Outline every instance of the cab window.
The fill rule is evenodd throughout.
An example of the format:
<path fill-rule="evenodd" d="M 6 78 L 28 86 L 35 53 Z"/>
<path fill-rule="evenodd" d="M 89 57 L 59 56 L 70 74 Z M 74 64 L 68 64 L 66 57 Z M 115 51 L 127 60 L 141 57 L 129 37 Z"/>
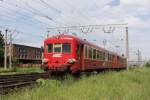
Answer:
<path fill-rule="evenodd" d="M 62 52 L 65 53 L 70 53 L 71 51 L 71 45 L 69 43 L 66 43 L 62 44 Z"/>
<path fill-rule="evenodd" d="M 46 50 L 48 53 L 52 53 L 53 51 L 53 44 L 47 44 L 46 49 Z"/>
<path fill-rule="evenodd" d="M 61 52 L 62 44 L 58 43 L 54 44 L 54 52 Z"/>

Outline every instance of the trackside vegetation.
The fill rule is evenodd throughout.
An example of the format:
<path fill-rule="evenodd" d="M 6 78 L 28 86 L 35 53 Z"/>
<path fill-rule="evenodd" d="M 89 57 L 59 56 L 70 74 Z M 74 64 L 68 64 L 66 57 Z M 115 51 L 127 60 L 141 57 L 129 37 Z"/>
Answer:
<path fill-rule="evenodd" d="M 44 80 L 40 79 L 36 81 L 39 83 L 36 88 L 31 88 L 33 89 L 26 88 L 18 92 L 9 94 L 10 95 L 3 96 L 2 95 L 0 99 L 5 100 L 149 100 L 150 98 L 150 68 L 143 67 L 145 68 L 142 68 L 130 69 L 129 71 L 113 72 L 103 72 L 99 74 L 95 75 L 92 75 L 88 77 L 86 76 L 81 77 L 81 79 L 75 79 L 70 76 L 67 76 L 66 80 L 62 81 L 55 79 L 48 80 Z"/>
<path fill-rule="evenodd" d="M 0 69 L 0 75 L 14 74 L 28 73 L 38 72 L 39 73 L 44 72 L 44 70 L 39 67 L 25 67 L 23 68 L 17 67 L 13 69 L 5 69 L 7 70 L 3 69 Z"/>

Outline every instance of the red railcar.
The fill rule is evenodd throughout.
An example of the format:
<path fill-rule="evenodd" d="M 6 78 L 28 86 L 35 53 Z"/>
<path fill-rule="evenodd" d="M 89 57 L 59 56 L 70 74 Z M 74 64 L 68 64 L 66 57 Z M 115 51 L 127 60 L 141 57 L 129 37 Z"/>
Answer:
<path fill-rule="evenodd" d="M 45 70 L 58 71 L 70 71 L 73 73 L 79 72 L 82 71 L 91 71 L 95 70 L 99 71 L 105 69 L 122 69 L 126 68 L 126 58 L 123 57 L 116 54 L 105 49 L 95 45 L 87 41 L 71 35 L 66 35 L 62 34 L 60 35 L 54 36 L 46 39 L 44 42 L 44 60 L 43 67 Z"/>

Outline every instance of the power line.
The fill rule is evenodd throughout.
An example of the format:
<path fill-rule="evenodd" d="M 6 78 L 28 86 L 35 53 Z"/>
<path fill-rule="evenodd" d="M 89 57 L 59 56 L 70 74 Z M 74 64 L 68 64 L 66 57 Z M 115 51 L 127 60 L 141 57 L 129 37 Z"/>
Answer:
<path fill-rule="evenodd" d="M 35 14 L 37 15 L 41 15 L 39 16 L 46 18 L 48 17 L 48 19 L 57 24 L 59 23 L 59 24 L 61 23 L 57 22 L 52 18 L 47 15 L 46 15 L 42 13 L 41 12 L 41 11 L 36 9 L 32 7 L 26 2 L 24 2 L 32 11 L 39 12 Z"/>
<path fill-rule="evenodd" d="M 32 11 L 30 10 L 30 11 L 23 8 L 17 5 L 15 5 L 15 7 L 22 9 L 22 10 L 27 11 L 27 12 L 32 14 L 35 15 L 35 12 Z M 40 21 L 41 20 L 33 19 L 36 20 L 35 22 L 37 21 L 38 22 L 44 25 L 48 25 Z M 7 4 L 9 4 L 11 6 L 13 5 L 7 2 Z M 29 15 L 29 14 L 27 14 L 25 15 L 27 17 L 27 15 Z M 13 6 L 14 7 L 14 6 Z M 36 13 L 37 14 L 37 13 Z M 24 15 L 23 15 L 24 16 Z"/>
<path fill-rule="evenodd" d="M 20 19 L 23 20 L 25 23 L 30 23 L 33 22 L 33 23 L 36 23 L 36 21 L 34 22 L 34 21 L 29 19 L 31 17 L 27 16 L 21 13 L 5 7 L 6 7 L 0 6 L 2 8 L 5 9 L 5 12 L 7 14 L 7 18 L 9 16 L 10 18 L 12 18 L 12 16 L 14 16 L 14 15 L 12 15 L 12 13 L 8 12 L 11 11 L 11 12 L 16 13 L 17 12 L 17 16 L 18 14 L 21 15 L 21 18 L 19 18 L 19 21 Z M 18 21 L 17 19 L 14 18 L 14 20 L 17 20 Z M 6 16 L 6 15 L 3 15 L 3 16 Z M 41 23 L 41 24 L 44 24 L 44 23 Z M 28 19 L 29 21 L 27 21 Z M 1 14 L 2 15 L 2 14 Z"/>
<path fill-rule="evenodd" d="M 39 0 L 49 8 L 54 10 L 59 13 L 61 13 L 61 11 L 55 8 L 49 4 L 44 1 L 45 0 Z"/>

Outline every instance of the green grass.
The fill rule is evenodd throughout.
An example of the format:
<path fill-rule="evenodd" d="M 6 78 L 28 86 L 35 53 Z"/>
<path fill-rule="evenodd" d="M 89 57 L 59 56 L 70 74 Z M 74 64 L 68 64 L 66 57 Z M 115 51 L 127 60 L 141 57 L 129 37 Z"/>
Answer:
<path fill-rule="evenodd" d="M 25 73 L 36 72 L 44 72 L 44 70 L 43 70 L 39 67 L 27 67 L 25 68 L 17 68 L 16 67 L 15 72 L 21 73 Z"/>
<path fill-rule="evenodd" d="M 5 69 L 1 67 L 0 68 L 0 74 L 5 73 L 13 72 L 13 70 L 11 69 Z"/>
<path fill-rule="evenodd" d="M 25 89 L 20 92 L 11 94 L 6 96 L 1 96 L 1 99 L 6 100 L 150 100 L 150 68 L 140 68 L 136 69 L 133 69 L 128 71 L 116 72 L 107 72 L 96 75 L 93 75 L 89 77 L 85 77 L 85 76 L 78 80 L 76 80 L 69 76 L 68 77 L 65 81 L 53 80 L 47 80 L 45 81 L 40 79 L 38 81 L 40 85 L 36 88 L 30 89 Z"/>
<path fill-rule="evenodd" d="M 26 73 L 39 72 L 37 73 L 43 72 L 45 71 L 38 67 L 30 67 L 22 68 L 18 67 L 14 69 L 5 69 L 7 70 L 3 69 L 0 69 L 0 75 L 14 74 Z"/>

